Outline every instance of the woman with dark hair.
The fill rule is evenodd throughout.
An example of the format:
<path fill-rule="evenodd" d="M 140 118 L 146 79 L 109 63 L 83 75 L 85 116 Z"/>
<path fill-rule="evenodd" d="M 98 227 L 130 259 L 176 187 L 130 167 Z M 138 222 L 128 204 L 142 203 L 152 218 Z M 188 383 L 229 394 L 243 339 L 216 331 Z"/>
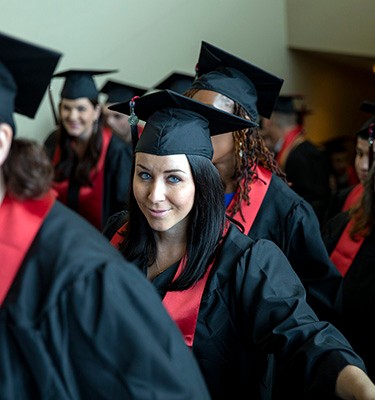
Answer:
<path fill-rule="evenodd" d="M 92 76 L 112 71 L 92 71 L 70 70 L 54 75 L 54 77 L 66 77 L 61 94 L 61 100 L 59 106 L 59 125 L 57 131 L 48 137 L 44 143 L 55 168 L 54 188 L 58 193 L 58 199 L 84 217 L 99 230 L 103 229 L 104 224 L 110 215 L 126 207 L 132 154 L 131 146 L 112 133 L 110 127 L 103 127 L 101 108 L 98 102 L 98 92 Z"/>
<path fill-rule="evenodd" d="M 375 167 L 374 164 L 363 181 L 363 188 L 362 196 L 347 210 L 337 214 L 327 222 L 322 232 L 327 249 L 333 261 L 343 277 L 343 313 L 341 321 L 338 325 L 349 340 L 355 350 L 364 360 L 370 377 L 375 380 L 375 358 L 374 329 L 371 317 L 375 310 L 375 300 L 374 296 L 375 278 L 374 264 L 375 256 Z"/>
<path fill-rule="evenodd" d="M 306 302 L 303 286 L 280 249 L 273 242 L 263 239 L 254 241 L 240 231 L 238 225 L 231 222 L 225 215 L 224 193 L 220 175 L 211 161 L 213 150 L 210 136 L 254 126 L 253 122 L 216 109 L 168 90 L 147 94 L 135 100 L 134 113 L 146 123 L 135 148 L 128 220 L 114 235 L 111 242 L 151 280 L 159 292 L 164 305 L 181 330 L 187 346 L 191 348 L 198 361 L 213 399 L 228 399 L 234 396 L 272 399 L 272 389 L 263 380 L 268 354 L 275 354 L 282 372 L 278 376 L 289 388 L 288 399 L 342 398 L 347 399 L 374 399 L 375 387 L 365 373 L 363 363 L 337 329 L 328 323 L 320 321 Z M 126 102 L 112 106 L 115 111 L 129 113 Z"/>
<path fill-rule="evenodd" d="M 53 168 L 42 145 L 25 139 L 15 139 L 14 109 L 30 117 L 34 117 L 61 54 L 0 34 L 0 291 L 0 399 L 35 399 L 78 400 L 82 399 L 141 400 L 159 399 L 210 400 L 209 394 L 195 359 L 185 345 L 177 328 L 162 305 L 153 287 L 137 269 L 123 258 L 93 226 L 58 201 L 52 188 Z"/>

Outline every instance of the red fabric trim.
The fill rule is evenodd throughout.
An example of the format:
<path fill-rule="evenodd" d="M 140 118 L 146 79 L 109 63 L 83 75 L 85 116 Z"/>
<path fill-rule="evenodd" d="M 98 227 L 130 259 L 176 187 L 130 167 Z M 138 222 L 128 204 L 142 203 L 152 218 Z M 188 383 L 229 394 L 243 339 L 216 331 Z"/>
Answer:
<path fill-rule="evenodd" d="M 251 183 L 250 200 L 250 204 L 248 204 L 243 200 L 241 204 L 242 213 L 244 217 L 243 219 L 239 211 L 232 217 L 237 220 L 244 226 L 246 235 L 250 230 L 252 225 L 256 217 L 262 203 L 269 187 L 272 176 L 272 172 L 269 170 L 262 167 L 258 166 L 256 170 L 259 178 Z M 234 200 L 233 198 L 227 209 L 227 213 L 233 208 L 234 204 Z"/>
<path fill-rule="evenodd" d="M 102 230 L 102 219 L 104 191 L 104 172 L 105 162 L 109 145 L 112 135 L 110 128 L 104 127 L 102 132 L 103 140 L 101 152 L 97 166 L 90 172 L 90 176 L 93 186 L 81 186 L 79 193 L 79 206 L 78 213 L 100 230 Z M 68 195 L 69 181 L 68 179 L 61 182 L 54 182 L 53 187 L 58 193 L 58 199 L 64 204 L 68 205 Z M 60 149 L 56 148 L 53 160 L 55 165 L 59 160 Z"/>
<path fill-rule="evenodd" d="M 284 141 L 280 150 L 276 156 L 275 158 L 278 163 L 281 164 L 282 156 L 283 158 L 283 153 L 287 151 L 291 146 L 292 148 L 294 141 L 298 138 L 301 133 L 303 128 L 299 125 L 298 127 L 292 130 L 288 133 L 286 135 L 284 139 Z"/>
<path fill-rule="evenodd" d="M 346 211 L 350 209 L 354 204 L 356 204 L 362 195 L 364 189 L 363 184 L 359 183 L 351 190 L 346 199 L 342 208 L 342 211 Z"/>
<path fill-rule="evenodd" d="M 206 274 L 192 287 L 183 291 L 172 291 L 167 292 L 163 300 L 163 304 L 166 309 L 181 331 L 184 337 L 185 342 L 187 346 L 192 347 L 195 333 L 198 316 L 201 300 L 207 280 L 215 260 L 208 266 Z M 126 228 L 126 222 L 116 233 L 111 240 L 111 242 L 117 249 L 124 238 L 119 233 L 124 231 Z M 180 262 L 174 280 L 178 278 L 184 269 L 186 262 L 186 256 L 184 256 Z M 224 237 L 228 229 L 229 225 L 226 225 L 224 232 Z"/>
<path fill-rule="evenodd" d="M 353 224 L 352 221 L 349 221 L 342 234 L 335 248 L 331 254 L 330 258 L 335 265 L 342 276 L 345 276 L 350 267 L 362 244 L 365 238 L 361 236 L 358 241 L 353 241 L 350 237 L 350 231 Z"/>
<path fill-rule="evenodd" d="M 0 250 L 1 258 L 0 281 L 0 304 L 2 304 L 22 263 L 25 256 L 46 216 L 55 202 L 55 193 L 51 191 L 42 198 L 37 200 L 29 200 L 21 201 L 5 196 L 3 202 L 0 207 Z"/>

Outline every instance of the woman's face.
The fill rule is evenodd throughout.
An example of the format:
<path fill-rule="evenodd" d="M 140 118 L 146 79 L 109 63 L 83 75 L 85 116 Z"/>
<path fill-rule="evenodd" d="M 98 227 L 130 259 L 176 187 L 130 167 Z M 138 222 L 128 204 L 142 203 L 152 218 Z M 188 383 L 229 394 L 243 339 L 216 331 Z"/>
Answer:
<path fill-rule="evenodd" d="M 72 100 L 63 98 L 60 105 L 60 116 L 62 124 L 70 136 L 82 139 L 88 139 L 91 137 L 95 121 L 97 121 L 100 115 L 100 105 L 94 106 L 88 98 L 80 98 Z"/>
<path fill-rule="evenodd" d="M 368 142 L 367 140 L 360 137 L 357 137 L 356 151 L 355 162 L 355 170 L 358 177 L 361 183 L 363 184 L 367 176 L 369 168 L 369 156 L 368 158 L 369 151 L 369 147 Z"/>
<path fill-rule="evenodd" d="M 228 158 L 228 156 L 231 161 L 233 159 L 234 145 L 233 135 L 232 132 L 227 133 L 213 136 L 212 135 L 211 139 L 214 151 L 212 162 L 216 164 Z M 213 91 L 205 90 L 199 90 L 194 94 L 193 99 L 202 103 L 210 105 L 216 108 L 229 113 L 234 114 L 234 103 L 232 100 L 221 94 Z"/>
<path fill-rule="evenodd" d="M 142 212 L 145 216 L 150 226 L 153 230 L 161 232 L 172 231 L 186 232 L 188 221 L 188 216 L 194 205 L 195 191 L 195 185 L 188 161 L 186 155 L 177 155 L 159 156 L 138 152 L 135 156 L 135 171 L 133 179 L 133 189 L 135 198 Z"/>

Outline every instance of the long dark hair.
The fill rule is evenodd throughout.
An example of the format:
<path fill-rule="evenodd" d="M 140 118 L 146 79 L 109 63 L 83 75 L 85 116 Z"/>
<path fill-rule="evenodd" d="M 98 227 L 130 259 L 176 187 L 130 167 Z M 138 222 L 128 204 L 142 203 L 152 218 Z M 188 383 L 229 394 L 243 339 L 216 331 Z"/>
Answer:
<path fill-rule="evenodd" d="M 36 199 L 46 194 L 51 187 L 53 175 L 53 168 L 51 163 L 43 146 L 36 141 L 22 138 L 17 138 L 13 140 L 8 156 L 3 165 L 3 171 L 6 188 L 8 193 L 14 197 L 22 200 L 29 199 Z"/>
<path fill-rule="evenodd" d="M 74 177 L 73 178 L 82 185 L 87 186 L 92 186 L 92 182 L 90 178 L 90 173 L 97 164 L 99 160 L 103 141 L 102 132 L 103 118 L 101 113 L 99 117 L 94 125 L 93 132 L 89 140 L 87 148 L 84 157 L 80 160 L 78 160 L 72 148 L 71 143 L 75 138 L 69 135 L 62 123 L 60 122 L 57 135 L 58 145 L 60 149 L 60 160 L 56 166 L 55 164 L 55 175 L 54 180 L 58 182 Z M 94 108 L 98 105 L 97 101 L 89 99 Z"/>
<path fill-rule="evenodd" d="M 285 173 L 281 169 L 279 165 L 276 161 L 272 152 L 268 149 L 259 133 L 258 128 L 254 128 L 241 130 L 233 132 L 234 146 L 235 168 L 234 173 L 232 178 L 236 185 L 237 192 L 234 199 L 234 206 L 230 211 L 230 216 L 234 216 L 239 210 L 241 213 L 241 205 L 243 200 L 246 204 L 250 204 L 250 198 L 251 184 L 257 177 L 255 169 L 258 165 L 263 167 L 269 170 L 287 182 Z M 243 118 L 250 118 L 241 105 L 234 101 L 234 110 L 233 114 Z M 191 98 L 201 89 L 190 89 L 183 94 Z"/>
<path fill-rule="evenodd" d="M 186 155 L 190 165 L 195 185 L 195 195 L 194 204 L 190 214 L 190 222 L 187 234 L 187 261 L 185 269 L 178 279 L 168 286 L 168 290 L 183 290 L 189 288 L 203 276 L 216 250 L 223 233 L 225 217 L 224 190 L 220 175 L 210 160 L 201 156 Z M 128 260 L 136 262 L 145 271 L 156 259 L 156 244 L 152 230 L 143 214 L 139 208 L 134 196 L 132 184 L 131 186 L 129 204 L 129 216 L 125 239 L 118 248 Z M 133 161 L 132 177 L 134 174 L 134 159 Z"/>
<path fill-rule="evenodd" d="M 364 185 L 364 189 L 363 194 L 359 202 L 352 207 L 349 211 L 350 219 L 354 222 L 350 231 L 350 235 L 351 239 L 355 241 L 359 237 L 365 237 L 369 235 L 372 231 L 374 227 L 375 221 L 375 191 L 374 187 L 375 183 L 375 165 L 374 163 L 369 172 Z"/>

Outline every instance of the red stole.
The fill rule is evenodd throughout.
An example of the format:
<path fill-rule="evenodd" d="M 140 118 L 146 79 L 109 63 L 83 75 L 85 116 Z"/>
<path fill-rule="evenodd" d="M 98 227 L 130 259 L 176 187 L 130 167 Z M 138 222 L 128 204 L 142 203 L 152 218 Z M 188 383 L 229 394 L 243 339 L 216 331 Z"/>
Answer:
<path fill-rule="evenodd" d="M 362 244 L 364 240 L 363 236 L 359 237 L 357 241 L 353 241 L 350 237 L 350 231 L 353 224 L 352 221 L 349 221 L 344 230 L 335 248 L 331 254 L 330 259 L 335 265 L 342 276 L 345 276 L 350 267 Z"/>
<path fill-rule="evenodd" d="M 214 262 L 214 260 L 208 267 L 203 277 L 193 286 L 183 291 L 168 291 L 163 300 L 163 304 L 166 309 L 179 328 L 182 333 L 187 346 L 192 347 L 195 333 L 198 316 L 201 300 L 206 283 Z M 126 228 L 126 222 L 116 233 L 111 240 L 111 243 L 117 248 L 124 238 L 119 233 L 124 231 Z M 180 262 L 174 279 L 175 281 L 182 272 L 186 262 L 186 256 L 184 256 Z M 224 231 L 224 236 L 226 233 L 229 225 L 227 225 Z"/>
<path fill-rule="evenodd" d="M 284 141 L 280 150 L 275 157 L 276 160 L 279 164 L 281 168 L 285 169 L 286 161 L 288 157 L 290 152 L 301 143 L 306 140 L 303 133 L 303 126 L 298 126 L 292 130 L 285 136 Z"/>
<path fill-rule="evenodd" d="M 239 211 L 232 217 L 239 221 L 244 226 L 246 235 L 249 231 L 256 217 L 265 196 L 269 186 L 272 176 L 272 172 L 262 167 L 258 166 L 256 170 L 258 177 L 256 180 L 251 183 L 250 200 L 250 204 L 248 204 L 243 200 L 241 204 L 242 213 L 244 217 L 243 219 Z M 227 209 L 229 211 L 234 205 L 234 200 L 233 198 Z"/>
<path fill-rule="evenodd" d="M 55 194 L 51 190 L 43 198 L 35 200 L 26 200 L 22 201 L 11 198 L 6 195 L 0 207 L 0 252 L 1 256 L 0 279 L 0 305 L 2 304 L 22 263 L 24 258 L 43 222 L 55 201 Z"/>
<path fill-rule="evenodd" d="M 104 192 L 104 169 L 107 152 L 110 141 L 112 137 L 112 133 L 109 128 L 105 127 L 102 132 L 103 138 L 102 148 L 98 163 L 94 169 L 90 172 L 90 176 L 93 186 L 81 186 L 79 190 L 79 197 L 78 202 L 79 204 L 78 213 L 100 230 L 102 229 L 102 216 Z M 68 201 L 69 180 L 68 179 L 61 182 L 54 182 L 53 188 L 58 192 L 58 199 L 65 204 L 69 206 Z M 56 165 L 60 157 L 60 149 L 56 148 L 53 160 L 54 165 Z"/>
<path fill-rule="evenodd" d="M 350 192 L 347 197 L 342 208 L 342 211 L 346 211 L 350 208 L 355 204 L 356 204 L 362 195 L 364 188 L 362 184 L 358 183 Z"/>

